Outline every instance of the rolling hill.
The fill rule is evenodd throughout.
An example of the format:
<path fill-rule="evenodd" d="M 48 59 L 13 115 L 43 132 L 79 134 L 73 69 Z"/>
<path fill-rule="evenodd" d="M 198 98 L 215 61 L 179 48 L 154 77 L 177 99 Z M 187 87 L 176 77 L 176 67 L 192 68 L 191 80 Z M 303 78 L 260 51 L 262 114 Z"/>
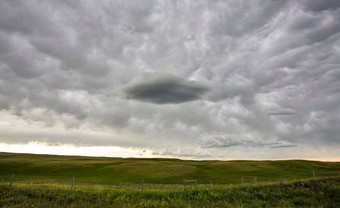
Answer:
<path fill-rule="evenodd" d="M 183 179 L 197 179 L 199 183 L 207 184 L 211 182 L 217 184 L 241 183 L 242 176 L 245 183 L 252 183 L 256 177 L 256 181 L 280 181 L 280 176 L 285 180 L 304 179 L 313 178 L 313 169 L 316 177 L 335 176 L 339 175 L 340 162 L 327 162 L 296 160 L 274 161 L 201 161 L 170 159 L 149 159 L 94 157 L 42 155 L 10 153 L 0 153 L 0 181 L 8 181 L 14 173 L 15 175 L 15 181 L 39 183 L 68 183 L 75 175 L 77 183 L 88 184 L 104 184 L 108 185 L 119 184 L 131 184 L 140 183 L 142 178 L 146 183 L 163 184 L 178 184 L 183 182 Z"/>

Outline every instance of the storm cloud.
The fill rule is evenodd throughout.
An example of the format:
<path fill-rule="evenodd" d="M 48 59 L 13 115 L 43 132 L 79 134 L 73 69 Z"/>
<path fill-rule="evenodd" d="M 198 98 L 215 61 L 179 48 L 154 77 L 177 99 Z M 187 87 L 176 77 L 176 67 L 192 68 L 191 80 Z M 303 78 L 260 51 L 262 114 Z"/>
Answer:
<path fill-rule="evenodd" d="M 133 99 L 159 104 L 177 104 L 200 99 L 201 95 L 207 91 L 208 91 L 208 88 L 199 84 L 195 82 L 190 81 L 174 76 L 169 75 L 155 74 L 148 73 L 143 75 L 143 77 L 136 81 L 132 83 L 123 90 L 123 97 L 129 99 Z"/>
<path fill-rule="evenodd" d="M 281 110 L 273 112 L 268 113 L 268 115 L 274 116 L 287 115 L 293 115 L 297 114 L 294 110 L 290 109 L 281 109 Z"/>
<path fill-rule="evenodd" d="M 0 143 L 17 143 L 42 142 L 54 144 L 117 146 L 127 148 L 139 148 L 160 156 L 227 159 L 231 158 L 254 159 L 339 157 L 340 141 L 340 5 L 338 0 L 309 0 L 293 1 L 240 0 L 134 1 L 79 0 L 71 1 L 12 0 L 0 2 Z"/>

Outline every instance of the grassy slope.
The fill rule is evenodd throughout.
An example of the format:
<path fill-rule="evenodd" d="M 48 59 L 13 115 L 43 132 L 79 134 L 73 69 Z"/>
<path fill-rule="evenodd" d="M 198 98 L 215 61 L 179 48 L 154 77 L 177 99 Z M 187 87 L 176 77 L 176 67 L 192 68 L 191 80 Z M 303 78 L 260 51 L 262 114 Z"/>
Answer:
<path fill-rule="evenodd" d="M 240 183 L 242 175 L 245 182 L 253 182 L 255 176 L 258 181 L 278 181 L 280 176 L 288 180 L 308 178 L 312 178 L 312 170 L 315 170 L 316 176 L 334 176 L 338 175 L 340 168 L 340 163 L 296 160 L 282 161 L 193 161 L 173 159 L 137 159 L 84 157 L 72 156 L 62 156 L 42 155 L 24 154 L 0 153 L 0 181 L 8 181 L 13 173 L 16 173 L 15 180 L 19 181 L 48 182 L 67 183 L 71 181 L 72 176 L 76 176 L 76 183 L 99 184 L 139 183 L 143 177 L 146 183 L 178 184 L 183 182 L 183 179 L 198 179 L 198 183 L 209 183 L 211 179 L 215 183 Z"/>
<path fill-rule="evenodd" d="M 232 186 L 221 188 L 205 188 L 197 190 L 184 191 L 176 190 L 146 190 L 142 192 L 135 190 L 104 188 L 81 188 L 71 191 L 69 187 L 45 185 L 38 185 L 16 184 L 9 188 L 7 184 L 0 184 L 0 207 L 117 207 L 121 208 L 126 207 L 340 207 L 340 178 L 329 178 L 325 179 L 303 181 L 280 185 L 262 185 Z"/>

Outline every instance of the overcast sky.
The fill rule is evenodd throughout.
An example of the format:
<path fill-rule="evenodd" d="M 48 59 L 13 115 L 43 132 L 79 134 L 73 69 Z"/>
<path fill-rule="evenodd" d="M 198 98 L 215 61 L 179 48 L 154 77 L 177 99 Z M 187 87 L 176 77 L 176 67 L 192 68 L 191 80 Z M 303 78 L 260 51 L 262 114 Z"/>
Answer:
<path fill-rule="evenodd" d="M 334 0 L 220 0 L 194 0 L 154 1 L 150 0 L 132 1 L 127 0 L 69 1 L 2 0 L 0 4 L 0 151 L 26 152 L 35 148 L 35 152 L 49 153 L 115 156 L 168 157 L 203 159 L 280 159 L 291 158 L 340 160 L 340 0 Z"/>

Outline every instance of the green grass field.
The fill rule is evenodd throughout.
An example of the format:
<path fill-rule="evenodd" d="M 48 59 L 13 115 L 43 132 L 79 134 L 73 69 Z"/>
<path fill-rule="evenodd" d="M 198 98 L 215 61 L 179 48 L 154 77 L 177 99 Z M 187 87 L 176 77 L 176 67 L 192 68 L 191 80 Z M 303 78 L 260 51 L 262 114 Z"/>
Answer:
<path fill-rule="evenodd" d="M 172 159 L 99 158 L 95 157 L 61 156 L 5 153 L 0 153 L 0 207 L 340 207 L 340 179 L 339 175 L 340 163 L 296 160 L 278 161 L 196 161 Z M 198 189 L 193 185 L 189 185 L 186 191 L 183 190 L 183 179 L 198 179 Z M 75 189 L 71 192 L 72 177 L 75 176 Z M 143 191 L 139 190 L 142 178 L 145 182 Z M 15 174 L 13 184 L 9 187 L 10 179 Z M 280 181 L 280 175 L 282 179 L 282 185 Z"/>
<path fill-rule="evenodd" d="M 325 177 L 338 176 L 340 168 L 340 162 L 323 162 L 298 160 L 276 161 L 196 161 L 172 159 L 159 159 L 109 158 L 66 156 L 38 155 L 28 154 L 0 153 L 0 181 L 9 181 L 12 175 L 15 174 L 15 181 L 39 183 L 69 183 L 75 175 L 77 184 L 99 184 L 106 185 L 135 184 L 140 183 L 143 178 L 145 183 L 158 184 L 182 184 L 184 179 L 197 179 L 199 184 L 209 184 L 211 180 L 215 184 L 238 184 L 242 182 L 241 179 L 243 177 L 245 183 L 253 183 L 255 178 L 260 182 L 279 181 L 281 174 L 282 180 L 291 181 L 301 179 L 313 178 L 313 169 L 317 177 Z"/>
<path fill-rule="evenodd" d="M 57 185 L 37 185 L 17 184 L 10 187 L 6 184 L 0 184 L 0 207 L 83 207 L 117 207 L 121 208 L 128 207 L 153 207 L 157 208 L 166 207 L 335 207 L 340 207 L 340 178 L 329 178 L 325 179 L 315 179 L 291 183 L 259 185 L 239 185 L 219 187 L 209 187 L 186 191 L 180 190 L 160 189 L 151 189 L 142 191 L 126 189 L 116 189 L 99 187 L 85 186 L 71 191 L 69 186 Z"/>

